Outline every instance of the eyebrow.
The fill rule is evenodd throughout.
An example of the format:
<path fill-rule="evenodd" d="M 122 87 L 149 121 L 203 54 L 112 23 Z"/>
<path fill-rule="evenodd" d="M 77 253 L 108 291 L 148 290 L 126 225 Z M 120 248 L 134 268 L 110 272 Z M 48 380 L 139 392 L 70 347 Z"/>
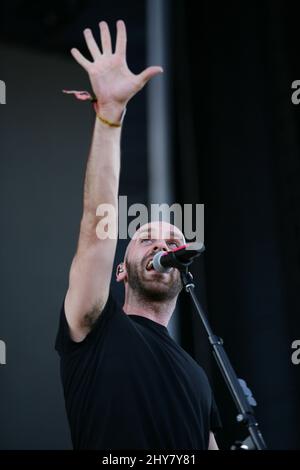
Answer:
<path fill-rule="evenodd" d="M 166 238 L 170 238 L 179 239 L 183 241 L 184 241 L 184 239 L 183 235 L 177 233 L 172 230 L 171 230 L 167 233 L 171 236 Z M 143 231 L 138 234 L 138 237 L 142 237 L 141 236 L 146 234 L 148 235 L 151 235 L 151 229 L 148 229 Z"/>

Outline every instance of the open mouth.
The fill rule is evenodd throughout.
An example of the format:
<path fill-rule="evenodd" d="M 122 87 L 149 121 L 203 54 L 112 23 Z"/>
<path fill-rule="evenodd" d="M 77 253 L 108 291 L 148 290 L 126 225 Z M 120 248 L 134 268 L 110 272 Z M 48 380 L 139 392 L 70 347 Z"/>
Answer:
<path fill-rule="evenodd" d="M 151 259 L 147 262 L 146 266 L 146 270 L 149 271 L 153 270 L 154 269 L 153 266 L 153 259 Z"/>

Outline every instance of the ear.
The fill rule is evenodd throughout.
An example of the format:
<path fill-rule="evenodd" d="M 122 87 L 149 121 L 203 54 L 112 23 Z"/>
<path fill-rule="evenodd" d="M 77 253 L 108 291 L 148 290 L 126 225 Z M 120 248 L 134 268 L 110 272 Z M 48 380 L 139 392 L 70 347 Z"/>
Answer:
<path fill-rule="evenodd" d="M 126 270 L 125 263 L 121 263 L 117 266 L 116 273 L 116 280 L 117 282 L 121 282 L 125 279 L 127 274 Z"/>

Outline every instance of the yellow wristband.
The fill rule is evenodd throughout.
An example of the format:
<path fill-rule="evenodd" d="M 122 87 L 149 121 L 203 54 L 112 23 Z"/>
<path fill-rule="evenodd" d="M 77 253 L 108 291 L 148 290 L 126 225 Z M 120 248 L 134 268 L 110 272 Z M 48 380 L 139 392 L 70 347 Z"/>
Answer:
<path fill-rule="evenodd" d="M 115 123 L 108 120 L 102 117 L 98 114 L 96 114 L 97 118 L 103 123 L 111 127 L 121 127 L 121 123 Z"/>
<path fill-rule="evenodd" d="M 96 112 L 96 115 L 99 120 L 103 123 L 111 127 L 117 127 L 115 128 L 121 127 L 123 122 L 126 111 L 126 108 L 124 108 L 120 121 L 118 123 L 110 121 L 100 115 Z"/>

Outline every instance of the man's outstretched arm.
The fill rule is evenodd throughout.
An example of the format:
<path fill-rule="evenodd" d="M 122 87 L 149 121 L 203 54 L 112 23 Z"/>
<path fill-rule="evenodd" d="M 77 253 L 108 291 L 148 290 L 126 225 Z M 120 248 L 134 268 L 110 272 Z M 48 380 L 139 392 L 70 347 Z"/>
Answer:
<path fill-rule="evenodd" d="M 72 262 L 69 278 L 69 285 L 65 301 L 65 310 L 72 337 L 75 341 L 83 340 L 100 314 L 107 301 L 111 276 L 117 241 L 117 223 L 118 193 L 120 166 L 120 149 L 121 127 L 114 127 L 96 118 L 91 147 L 87 163 L 84 186 L 83 207 L 77 250 Z M 116 51 L 113 51 L 109 29 L 105 22 L 100 23 L 102 52 L 98 46 L 90 30 L 86 29 L 84 33 L 85 39 L 93 61 L 89 61 L 76 49 L 71 50 L 73 57 L 88 73 L 93 90 L 97 100 L 97 112 L 103 119 L 112 123 L 118 123 L 128 102 L 147 82 L 151 78 L 162 71 L 161 67 L 150 67 L 137 75 L 132 73 L 128 68 L 126 61 L 126 29 L 123 21 L 117 21 Z M 101 219 L 96 213 L 98 207 L 103 204 L 108 204 L 114 207 L 116 216 L 115 221 L 115 237 L 102 239 L 97 236 L 96 227 Z"/>

